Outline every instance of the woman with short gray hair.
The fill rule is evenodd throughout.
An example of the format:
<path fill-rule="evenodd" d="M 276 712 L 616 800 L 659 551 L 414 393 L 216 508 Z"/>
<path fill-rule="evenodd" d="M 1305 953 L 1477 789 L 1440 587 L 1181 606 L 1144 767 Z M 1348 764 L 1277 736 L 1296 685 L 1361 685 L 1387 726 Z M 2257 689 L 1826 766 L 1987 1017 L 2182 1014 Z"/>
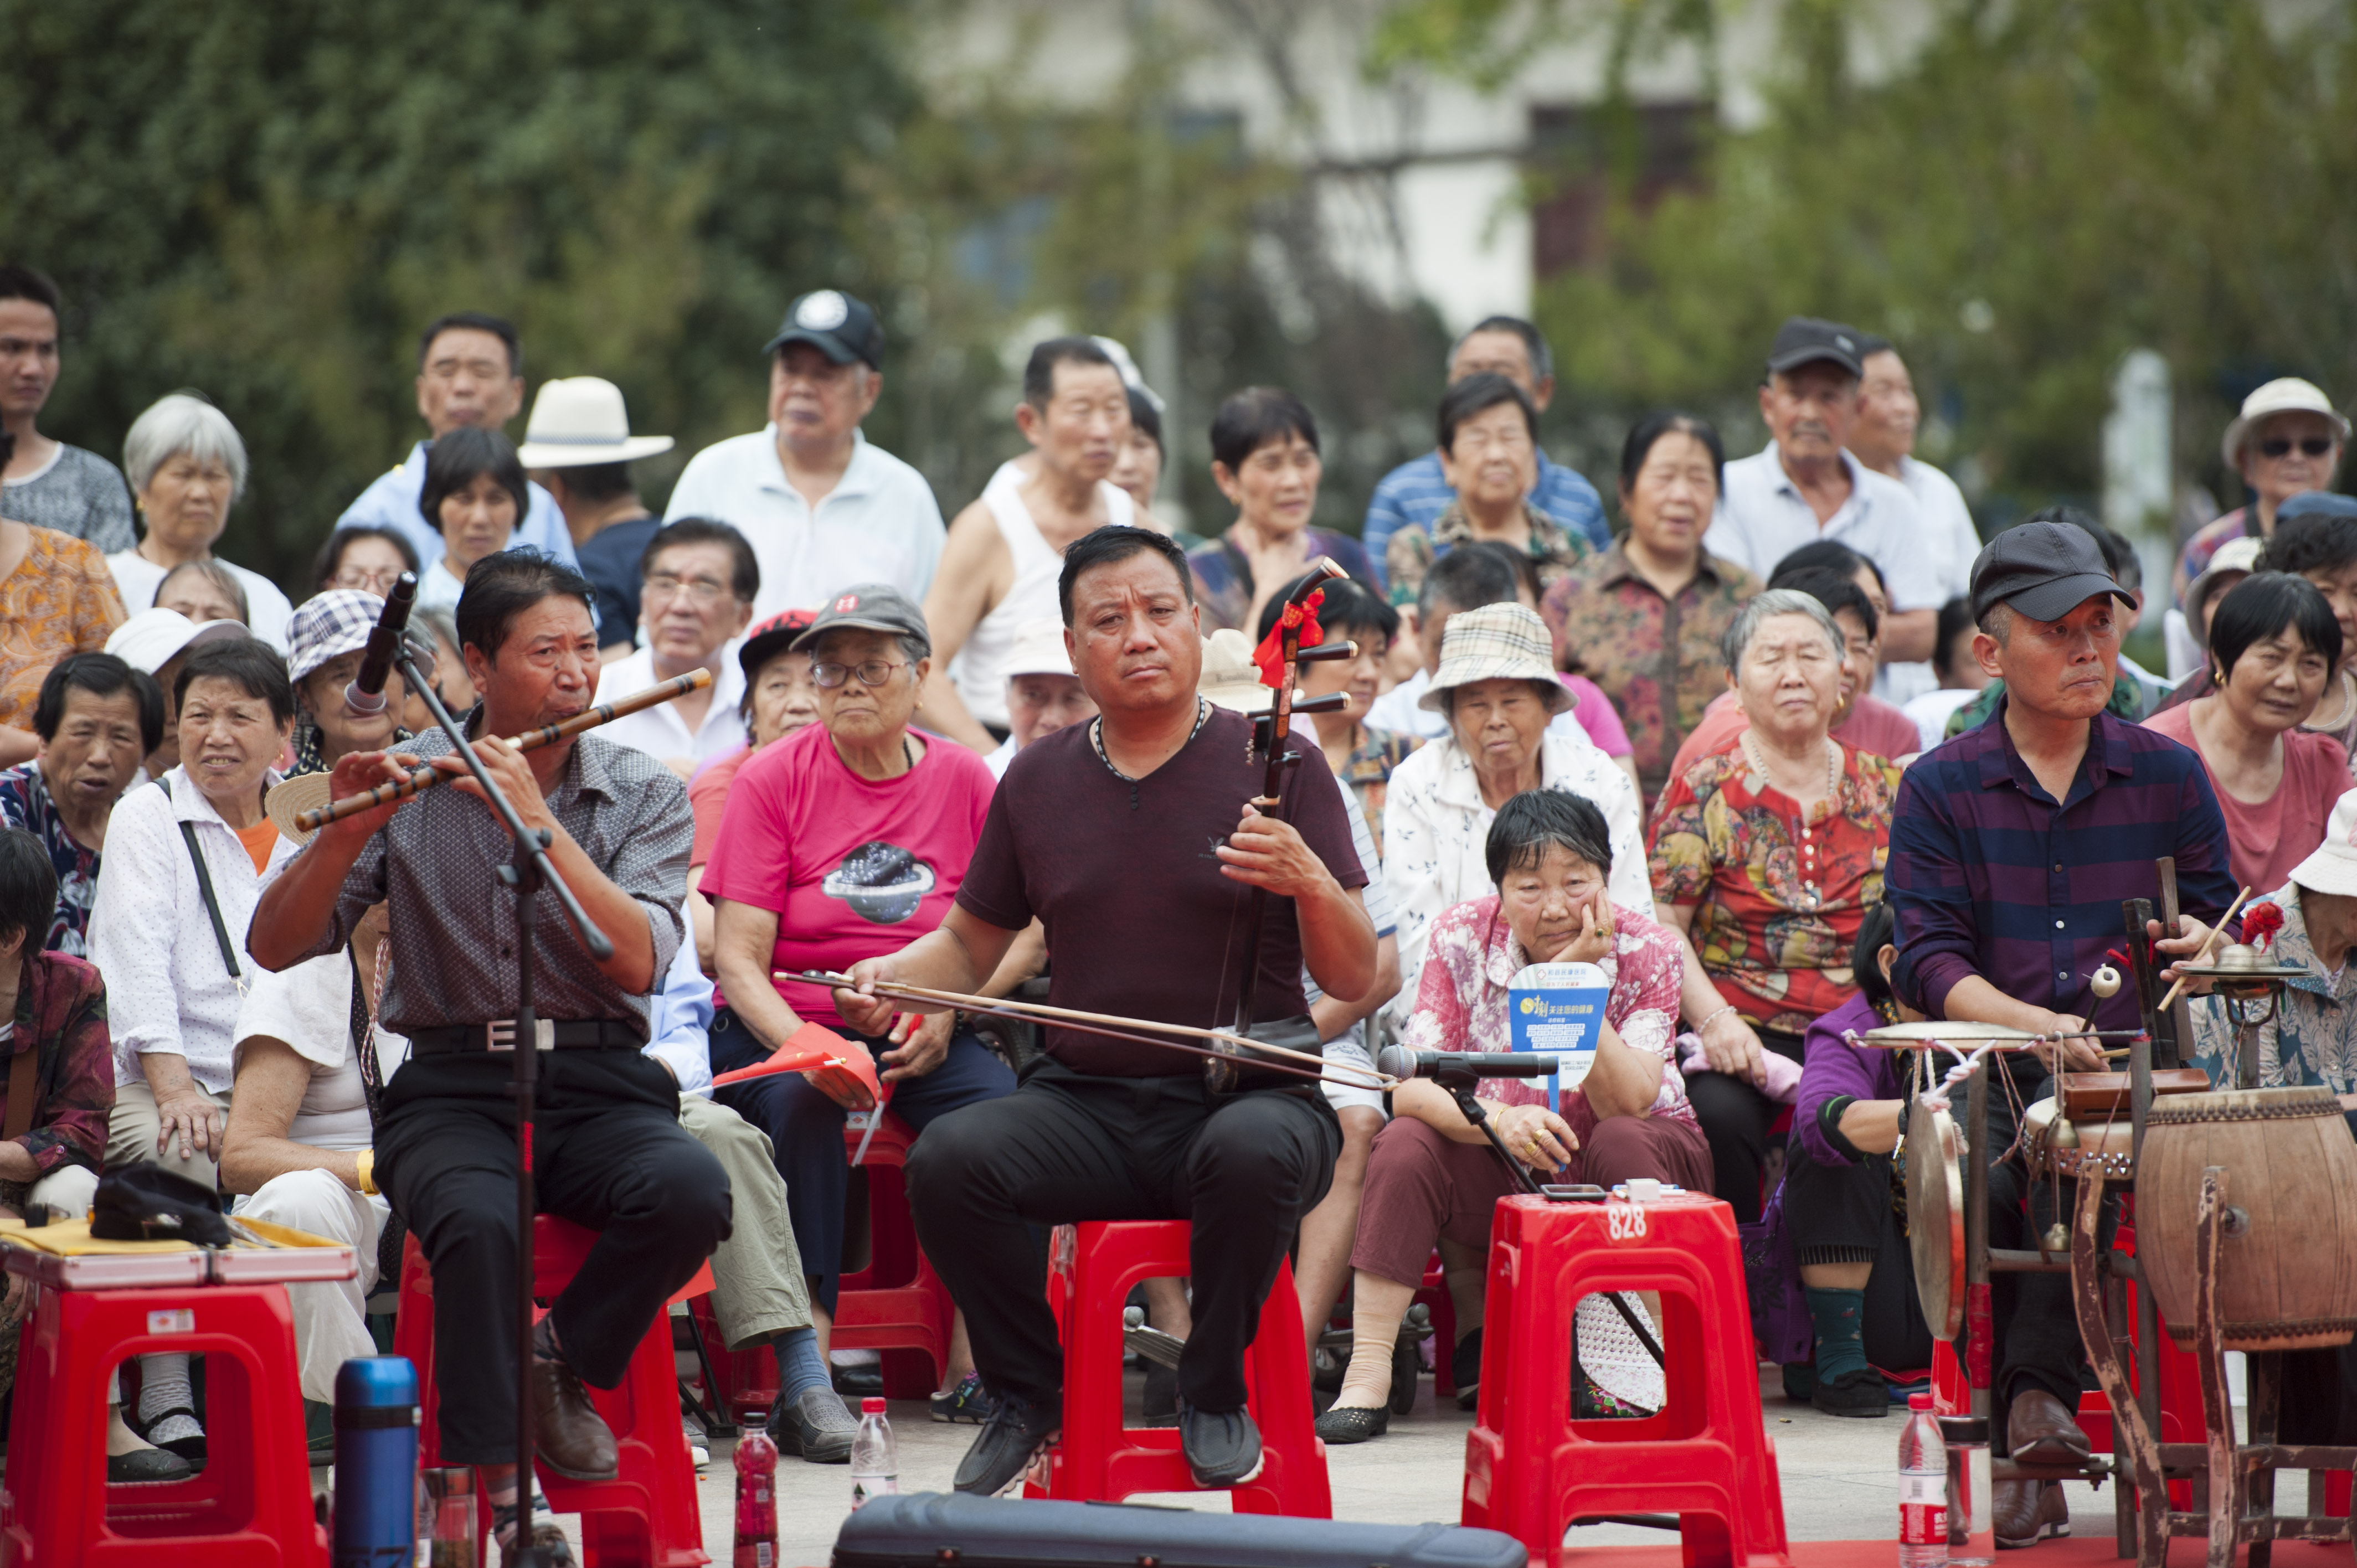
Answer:
<path fill-rule="evenodd" d="M 1738 1223 L 1758 1219 L 1768 1128 L 1797 1084 L 1805 1028 L 1857 993 L 1849 960 L 1866 908 L 1880 900 L 1900 767 L 1836 741 L 1828 732 L 1839 702 L 1844 642 L 1837 624 L 1818 599 L 1792 590 L 1768 590 L 1742 607 L 1722 639 L 1729 680 L 1749 727 L 1670 780 L 1654 820 L 1651 870 L 1657 912 L 1691 941 L 1683 1000 L 1686 1020 L 1704 1045 L 1687 1090 L 1713 1155 L 1716 1194 L 1733 1206 Z"/>
<path fill-rule="evenodd" d="M 214 561 L 213 547 L 225 530 L 231 507 L 243 492 L 249 473 L 246 448 L 230 418 L 199 394 L 181 391 L 160 399 L 135 421 L 124 441 L 124 468 L 135 495 L 141 532 L 137 544 L 106 558 L 126 605 L 151 606 L 167 575 L 183 564 Z M 253 634 L 285 653 L 292 605 L 270 579 L 230 562 L 221 562 L 245 589 Z"/>

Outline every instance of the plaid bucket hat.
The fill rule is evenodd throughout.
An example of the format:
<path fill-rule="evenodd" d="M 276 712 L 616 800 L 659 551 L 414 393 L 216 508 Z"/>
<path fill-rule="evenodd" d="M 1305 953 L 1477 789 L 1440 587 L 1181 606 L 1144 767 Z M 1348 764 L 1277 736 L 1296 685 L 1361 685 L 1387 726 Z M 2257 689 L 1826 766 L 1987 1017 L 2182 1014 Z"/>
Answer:
<path fill-rule="evenodd" d="M 1544 685 L 1550 712 L 1558 714 L 1572 706 L 1576 699 L 1558 679 L 1553 663 L 1552 642 L 1544 623 L 1536 612 L 1511 600 L 1453 614 L 1446 624 L 1441 661 L 1418 705 L 1427 711 L 1441 711 L 1443 693 L 1455 687 L 1490 679 L 1523 679 Z"/>

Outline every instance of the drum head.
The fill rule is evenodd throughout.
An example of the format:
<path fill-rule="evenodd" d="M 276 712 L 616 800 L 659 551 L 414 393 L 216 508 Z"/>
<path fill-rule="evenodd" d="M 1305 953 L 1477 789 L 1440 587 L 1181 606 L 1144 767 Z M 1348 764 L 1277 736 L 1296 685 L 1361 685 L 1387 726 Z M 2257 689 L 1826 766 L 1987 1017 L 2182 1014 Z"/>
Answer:
<path fill-rule="evenodd" d="M 1964 1199 L 1959 1156 L 1962 1143 L 1950 1114 L 1918 1102 L 1911 1109 L 1906 1136 L 1906 1184 L 1910 1251 L 1921 1305 L 1931 1332 L 1940 1340 L 1953 1341 L 1962 1326 L 1964 1292 Z"/>

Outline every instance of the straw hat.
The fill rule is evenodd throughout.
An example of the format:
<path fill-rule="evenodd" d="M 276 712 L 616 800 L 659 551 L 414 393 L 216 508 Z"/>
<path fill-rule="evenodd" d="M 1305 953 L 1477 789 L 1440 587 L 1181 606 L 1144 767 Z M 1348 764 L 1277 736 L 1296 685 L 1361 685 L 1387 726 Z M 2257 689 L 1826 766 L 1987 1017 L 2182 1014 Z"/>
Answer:
<path fill-rule="evenodd" d="M 1260 671 L 1254 660 L 1254 645 L 1239 630 L 1222 628 L 1206 639 L 1198 688 L 1199 694 L 1219 706 L 1247 714 L 1265 714 L 1273 708 L 1275 691 L 1262 682 Z M 1297 688 L 1296 702 L 1303 696 Z"/>
<path fill-rule="evenodd" d="M 1446 624 L 1441 661 L 1418 705 L 1427 711 L 1442 711 L 1442 693 L 1458 686 L 1491 679 L 1526 679 L 1544 688 L 1550 713 L 1558 714 L 1573 706 L 1576 700 L 1559 680 L 1554 665 L 1551 637 L 1537 612 L 1510 600 L 1453 614 Z"/>
<path fill-rule="evenodd" d="M 673 436 L 631 436 L 623 395 L 612 382 L 597 377 L 554 378 L 544 383 L 536 396 L 518 459 L 526 469 L 545 469 L 632 461 L 670 450 L 674 444 Z"/>
<path fill-rule="evenodd" d="M 332 800 L 329 772 L 317 771 L 284 779 L 270 789 L 264 800 L 265 815 L 276 825 L 281 834 L 299 846 L 307 844 L 316 832 L 297 830 L 295 820 L 301 812 L 325 806 Z"/>
<path fill-rule="evenodd" d="M 2304 379 L 2286 377 L 2266 382 L 2247 395 L 2236 418 L 2228 424 L 2222 439 L 2221 451 L 2228 468 L 2240 471 L 2244 440 L 2260 423 L 2272 415 L 2297 411 L 2322 415 L 2333 425 L 2341 441 L 2349 439 L 2352 423 L 2335 409 L 2320 388 Z"/>

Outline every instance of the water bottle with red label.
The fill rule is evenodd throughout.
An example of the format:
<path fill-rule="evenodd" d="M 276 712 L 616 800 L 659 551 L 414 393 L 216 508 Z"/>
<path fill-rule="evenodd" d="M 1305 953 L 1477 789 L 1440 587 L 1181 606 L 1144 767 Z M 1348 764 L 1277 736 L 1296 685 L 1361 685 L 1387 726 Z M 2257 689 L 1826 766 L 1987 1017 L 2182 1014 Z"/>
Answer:
<path fill-rule="evenodd" d="M 1948 1501 L 1946 1445 L 1928 1393 L 1914 1393 L 1909 1397 L 1909 1416 L 1900 1434 L 1899 1450 L 1900 1521 L 1899 1568 L 1945 1568 L 1948 1550 Z"/>

